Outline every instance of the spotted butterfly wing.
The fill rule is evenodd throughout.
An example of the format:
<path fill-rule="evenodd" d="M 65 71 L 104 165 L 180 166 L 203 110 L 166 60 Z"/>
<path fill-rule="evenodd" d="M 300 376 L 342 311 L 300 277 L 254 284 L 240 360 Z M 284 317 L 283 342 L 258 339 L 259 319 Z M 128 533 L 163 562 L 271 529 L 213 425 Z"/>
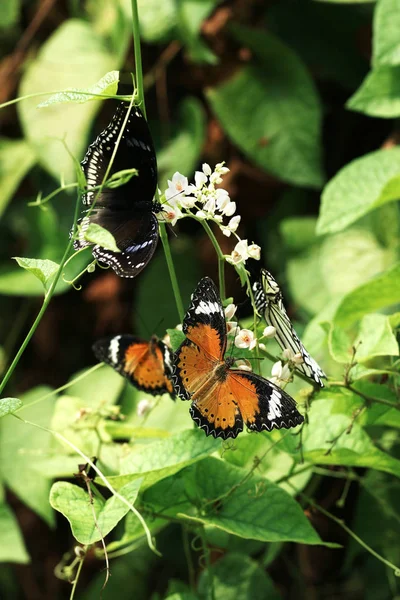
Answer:
<path fill-rule="evenodd" d="M 91 223 L 98 224 L 112 233 L 121 252 L 114 252 L 97 245 L 93 246 L 93 254 L 95 258 L 111 267 L 119 276 L 133 278 L 145 267 L 154 253 L 158 240 L 158 222 L 155 214 L 161 210 L 161 206 L 153 201 L 157 183 L 157 168 L 156 157 L 150 131 L 146 121 L 138 107 L 132 106 L 115 155 L 112 157 L 130 105 L 121 101 L 109 125 L 90 146 L 81 164 L 86 180 L 88 189 L 83 197 L 83 203 L 88 207 L 87 214 L 79 222 L 78 236 L 73 243 L 76 250 L 91 245 L 85 238 L 85 232 Z M 133 168 L 137 169 L 138 173 L 121 186 L 111 188 L 103 187 L 101 191 L 92 189 L 100 185 L 114 173 Z M 107 175 L 107 170 L 112 159 L 112 167 Z"/>
<path fill-rule="evenodd" d="M 294 354 L 300 353 L 304 361 L 301 365 L 296 365 L 296 369 L 303 374 L 314 381 L 322 388 L 324 385 L 321 378 L 326 378 L 325 374 L 316 361 L 312 358 L 303 345 L 293 327 L 283 304 L 283 299 L 281 291 L 277 283 L 271 274 L 265 269 L 261 269 L 260 280 L 253 284 L 254 298 L 256 307 L 259 313 L 263 315 L 267 324 L 274 326 L 276 329 L 276 339 L 279 345 L 283 349 L 290 348 Z"/>
<path fill-rule="evenodd" d="M 200 281 L 192 297 L 191 304 L 184 318 L 183 328 L 186 338 L 173 356 L 173 385 L 178 395 L 183 399 L 192 401 L 190 412 L 193 419 L 206 434 L 225 439 L 234 438 L 243 430 L 244 424 L 251 430 L 258 431 L 294 427 L 303 422 L 303 417 L 297 410 L 295 401 L 285 392 L 266 379 L 253 373 L 231 368 L 233 359 L 224 359 L 227 341 L 225 317 L 219 294 L 212 280 L 206 277 Z"/>
<path fill-rule="evenodd" d="M 145 392 L 155 395 L 167 393 L 174 399 L 175 395 L 171 381 L 172 373 L 172 359 L 170 351 L 167 345 L 155 336 L 148 341 L 129 335 L 119 335 L 98 340 L 93 346 L 93 350 L 97 359 L 111 366 L 120 374 L 128 379 L 133 386 Z"/>

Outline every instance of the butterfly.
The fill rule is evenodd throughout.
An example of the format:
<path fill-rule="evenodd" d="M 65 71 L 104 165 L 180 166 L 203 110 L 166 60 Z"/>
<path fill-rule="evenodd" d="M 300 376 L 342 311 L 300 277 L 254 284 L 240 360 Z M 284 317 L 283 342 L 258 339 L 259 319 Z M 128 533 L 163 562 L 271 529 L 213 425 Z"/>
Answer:
<path fill-rule="evenodd" d="M 257 431 L 294 427 L 302 423 L 304 419 L 297 409 L 295 401 L 284 391 L 268 380 L 251 372 L 231 368 L 235 358 L 224 358 L 227 345 L 227 332 L 224 312 L 216 286 L 210 278 L 204 277 L 198 284 L 183 322 L 183 328 L 186 338 L 174 354 L 173 379 L 174 388 L 182 400 L 192 400 L 190 415 L 200 428 L 204 429 L 206 434 L 225 439 L 234 438 L 242 431 L 245 423 L 250 430 Z"/>
<path fill-rule="evenodd" d="M 94 257 L 112 268 L 118 276 L 133 278 L 147 265 L 153 255 L 157 245 L 159 233 L 156 213 L 161 212 L 161 205 L 153 201 L 157 183 L 157 162 L 151 134 L 145 118 L 138 107 L 132 106 L 107 179 L 116 172 L 136 168 L 139 174 L 118 187 L 103 187 L 101 191 L 90 189 L 102 185 L 130 104 L 120 102 L 110 124 L 103 130 L 89 147 L 81 164 L 86 180 L 88 189 L 83 197 L 83 204 L 89 208 L 85 212 L 90 213 L 79 221 L 78 235 L 74 242 L 74 248 L 78 250 L 92 244 L 84 238 L 90 223 L 96 223 L 112 233 L 121 252 L 115 252 L 94 244 L 92 251 Z"/>
<path fill-rule="evenodd" d="M 296 365 L 296 369 L 312 380 L 314 380 L 321 388 L 325 386 L 320 378 L 326 378 L 326 375 L 314 359 L 309 354 L 300 340 L 293 327 L 283 304 L 283 297 L 280 289 L 277 283 L 271 274 L 264 267 L 260 273 L 260 280 L 253 284 L 254 298 L 257 311 L 264 316 L 266 322 L 276 328 L 276 339 L 279 345 L 283 349 L 290 348 L 294 354 L 300 353 L 304 361 L 301 365 Z"/>
<path fill-rule="evenodd" d="M 166 393 L 170 394 L 171 398 L 175 400 L 175 395 L 171 380 L 172 372 L 172 355 L 167 345 L 155 336 L 151 337 L 150 341 L 143 340 L 135 336 L 126 334 L 102 339 L 94 343 L 92 349 L 97 359 L 113 367 L 118 373 L 127 378 L 134 387 L 153 395 L 158 395 Z"/>

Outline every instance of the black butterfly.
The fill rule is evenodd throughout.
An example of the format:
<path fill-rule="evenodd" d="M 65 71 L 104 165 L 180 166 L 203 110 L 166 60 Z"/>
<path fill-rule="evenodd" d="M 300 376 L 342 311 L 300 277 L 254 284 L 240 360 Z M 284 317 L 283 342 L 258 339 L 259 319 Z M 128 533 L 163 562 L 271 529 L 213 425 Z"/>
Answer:
<path fill-rule="evenodd" d="M 117 172 L 134 168 L 138 170 L 138 176 L 131 177 L 129 181 L 116 188 L 105 187 L 100 191 L 89 191 L 94 187 L 102 184 L 129 107 L 127 103 L 121 101 L 110 123 L 89 147 L 81 164 L 89 190 L 83 196 L 83 204 L 88 206 L 89 216 L 84 216 L 79 222 L 80 226 L 78 236 L 74 243 L 74 248 L 79 249 L 89 246 L 90 242 L 85 239 L 85 232 L 91 223 L 97 224 L 111 232 L 121 253 L 108 250 L 95 244 L 92 251 L 95 258 L 111 267 L 119 276 L 133 278 L 146 266 L 154 253 L 158 240 L 158 223 L 155 213 L 161 212 L 161 205 L 153 201 L 157 183 L 157 162 L 151 134 L 145 118 L 138 107 L 132 106 L 107 179 Z"/>

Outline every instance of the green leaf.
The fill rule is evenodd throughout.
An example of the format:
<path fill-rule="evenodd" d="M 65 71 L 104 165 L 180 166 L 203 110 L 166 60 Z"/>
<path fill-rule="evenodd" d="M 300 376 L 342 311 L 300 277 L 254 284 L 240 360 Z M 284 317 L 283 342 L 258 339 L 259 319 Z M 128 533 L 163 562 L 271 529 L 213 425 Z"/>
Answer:
<path fill-rule="evenodd" d="M 19 94 L 22 96 L 36 93 L 87 87 L 90 82 L 95 82 L 115 66 L 116 58 L 96 31 L 92 29 L 89 23 L 79 19 L 69 19 L 62 23 L 41 47 L 35 59 L 31 61 L 23 74 Z M 83 105 L 75 103 L 52 105 L 51 110 L 37 111 L 37 97 L 25 100 L 17 105 L 24 132 L 40 163 L 57 181 L 62 173 L 67 183 L 74 179 L 74 167 L 73 162 L 62 141 L 67 145 L 72 155 L 81 157 L 87 146 L 87 136 L 93 119 L 99 107 L 99 101 L 87 102 Z"/>
<path fill-rule="evenodd" d="M 321 391 L 317 399 L 313 401 L 309 414 L 309 425 L 303 431 L 303 453 L 305 460 L 317 464 L 327 464 L 358 467 L 366 467 L 390 473 L 400 478 L 400 461 L 377 448 L 367 434 L 357 422 L 353 422 L 350 434 L 345 434 L 352 421 L 352 415 L 347 413 L 349 408 L 348 403 L 340 409 L 337 404 L 337 398 L 329 388 Z M 337 440 L 331 451 L 333 440 Z M 361 398 L 358 407 L 362 405 Z"/>
<path fill-rule="evenodd" d="M 56 482 L 52 487 L 50 493 L 50 503 L 53 508 L 63 514 L 69 521 L 74 537 L 81 543 L 87 545 L 93 544 L 108 535 L 128 512 L 130 508 L 114 495 L 106 501 L 94 493 L 90 499 L 88 492 L 79 486 L 66 482 Z M 133 504 L 137 497 L 141 483 L 141 478 L 127 484 L 118 491 L 129 503 Z"/>
<path fill-rule="evenodd" d="M 0 548 L 0 563 L 8 562 L 27 564 L 31 561 L 25 547 L 23 537 L 20 531 L 17 520 L 12 512 L 6 504 L 0 504 L 0 537 L 1 541 Z"/>
<path fill-rule="evenodd" d="M 365 3 L 369 3 L 376 2 L 376 0 L 315 0 L 315 1 L 323 3 L 343 4 L 352 4 Z"/>
<path fill-rule="evenodd" d="M 20 11 L 20 0 L 3 0 L 0 4 L 0 29 L 6 29 L 14 25 L 18 22 Z"/>
<path fill-rule="evenodd" d="M 2 214 L 22 180 L 33 166 L 35 162 L 35 154 L 27 142 L 23 140 L 13 140 L 4 138 L 0 138 L 0 187 L 1 191 L 0 202 L 0 215 Z"/>
<path fill-rule="evenodd" d="M 333 177 L 323 191 L 319 218 L 317 224 L 317 234 L 333 233 L 342 230 L 361 217 L 383 204 L 400 198 L 400 147 L 386 150 L 380 150 L 366 155 L 353 161 L 340 170 L 338 174 Z"/>
<path fill-rule="evenodd" d="M 365 315 L 369 313 L 394 304 L 398 303 L 399 299 L 400 279 L 400 263 L 398 263 L 390 269 L 357 288 L 344 297 L 337 309 L 334 318 L 335 324 L 344 327 L 348 326 Z"/>
<path fill-rule="evenodd" d="M 328 343 L 329 351 L 332 357 L 336 362 L 346 364 L 350 362 L 352 355 L 352 350 L 353 346 L 352 341 L 345 331 L 341 327 L 335 326 L 331 326 L 329 330 Z"/>
<path fill-rule="evenodd" d="M 19 266 L 33 274 L 37 278 L 42 282 L 45 289 L 48 282 L 55 274 L 59 270 L 59 265 L 53 261 L 49 260 L 32 259 L 28 258 L 17 257 L 13 257 L 17 262 Z"/>
<path fill-rule="evenodd" d="M 269 576 L 265 572 L 254 560 L 244 554 L 234 553 L 229 553 L 212 564 L 211 573 L 213 580 L 215 600 L 267 600 L 278 600 L 282 598 Z M 206 597 L 209 588 L 210 574 L 207 569 L 201 573 L 199 584 L 199 593 Z"/>
<path fill-rule="evenodd" d="M 121 251 L 116 244 L 114 236 L 107 230 L 101 226 L 94 223 L 90 223 L 85 233 L 85 239 L 93 244 L 97 244 L 108 250 L 115 252 L 121 252 Z"/>
<path fill-rule="evenodd" d="M 275 484 L 261 477 L 254 475 L 246 481 L 247 469 L 241 469 L 215 458 L 209 458 L 184 471 L 187 482 L 186 487 L 194 504 L 202 503 L 206 500 L 210 502 L 208 512 L 196 516 L 186 515 L 189 520 L 217 527 L 227 532 L 243 538 L 267 542 L 292 541 L 313 545 L 323 544 L 319 536 L 309 523 L 298 503 L 286 492 Z M 237 488 L 224 499 L 223 496 L 239 484 Z M 212 503 L 219 498 L 221 499 L 217 508 Z"/>
<path fill-rule="evenodd" d="M 175 352 L 185 339 L 186 336 L 183 332 L 176 329 L 167 329 L 167 334 L 169 335 L 170 339 L 171 345 L 173 352 Z"/>
<path fill-rule="evenodd" d="M 119 71 L 110 71 L 92 86 L 80 89 L 75 88 L 70 90 L 56 93 L 46 100 L 40 103 L 36 108 L 42 108 L 56 104 L 73 102 L 78 103 L 83 103 L 96 100 L 98 95 L 106 96 L 112 96 L 117 94 L 119 78 Z"/>
<path fill-rule="evenodd" d="M 356 357 L 358 362 L 364 362 L 375 356 L 390 355 L 399 356 L 399 347 L 387 316 L 378 314 L 366 314 L 361 321 L 359 333 L 354 345 L 358 348 Z"/>
<path fill-rule="evenodd" d="M 179 471 L 183 468 L 217 451 L 220 447 L 220 441 L 205 436 L 203 431 L 194 429 L 184 431 L 165 439 L 132 450 L 128 456 L 121 461 L 121 477 L 111 479 L 121 482 L 129 481 L 138 477 L 143 477 L 143 489 Z M 188 413 L 188 420 L 191 418 Z"/>
<path fill-rule="evenodd" d="M 346 104 L 346 108 L 372 116 L 386 118 L 395 118 L 400 116 L 400 85 L 399 81 L 400 75 L 400 67 L 395 67 L 383 65 L 375 68 L 369 73 L 359 89 L 353 94 Z"/>
<path fill-rule="evenodd" d="M 201 103 L 197 98 L 192 97 L 188 97 L 183 99 L 179 107 L 179 115 L 178 122 L 175 128 L 177 132 L 176 136 L 164 147 L 157 153 L 157 161 L 159 172 L 161 173 L 160 180 L 164 177 L 170 177 L 177 171 L 188 177 L 193 176 L 194 169 L 199 159 L 204 142 L 205 136 L 205 115 L 203 107 Z"/>
<path fill-rule="evenodd" d="M 176 4 L 174 0 L 163 0 L 163 3 L 158 0 L 138 0 L 138 9 L 140 17 L 140 26 L 141 36 L 143 40 L 150 43 L 166 41 L 168 39 L 170 39 L 177 21 Z M 130 1 L 126 0 L 126 4 L 131 11 L 130 5 Z M 129 15 L 131 19 L 131 13 Z"/>
<path fill-rule="evenodd" d="M 38 472 L 35 468 L 35 458 L 38 454 L 42 456 L 55 451 L 49 447 L 53 438 L 48 432 L 38 429 L 11 416 L 5 416 L 0 423 L 0 462 L 4 483 L 29 507 L 51 526 L 54 524 L 54 514 L 48 502 L 50 483 L 48 477 Z M 25 394 L 21 398 L 24 404 L 21 414 L 23 418 L 31 421 L 43 427 L 49 427 L 54 405 L 54 398 L 49 398 L 38 403 L 34 402 L 51 390 L 45 387 L 39 387 Z"/>
<path fill-rule="evenodd" d="M 203 0 L 199 3 L 198 0 L 177 0 L 178 34 L 183 41 L 188 52 L 190 59 L 196 62 L 203 62 L 211 64 L 216 64 L 218 60 L 217 56 L 206 46 L 200 37 L 201 26 L 204 21 L 212 11 L 219 0 Z"/>
<path fill-rule="evenodd" d="M 400 4 L 399 0 L 379 0 L 374 13 L 373 30 L 373 65 L 400 65 L 400 42 L 399 38 L 400 22 Z"/>
<path fill-rule="evenodd" d="M 5 416 L 6 415 L 14 412 L 23 405 L 22 401 L 16 398 L 9 397 L 11 398 L 4 398 L 0 399 L 0 418 Z"/>
<path fill-rule="evenodd" d="M 297 185 L 318 188 L 323 184 L 320 141 L 321 108 L 319 98 L 310 75 L 303 64 L 292 50 L 273 36 L 260 31 L 237 26 L 232 29 L 235 39 L 250 50 L 255 58 L 251 65 L 241 68 L 228 80 L 217 87 L 208 89 L 207 96 L 212 108 L 230 138 L 247 156 L 265 170 L 286 181 Z"/>

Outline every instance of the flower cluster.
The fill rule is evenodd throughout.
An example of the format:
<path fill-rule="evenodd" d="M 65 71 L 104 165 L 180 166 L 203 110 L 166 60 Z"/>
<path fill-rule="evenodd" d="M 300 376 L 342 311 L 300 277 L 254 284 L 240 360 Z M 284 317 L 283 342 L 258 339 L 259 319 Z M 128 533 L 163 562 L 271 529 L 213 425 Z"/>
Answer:
<path fill-rule="evenodd" d="M 209 164 L 203 163 L 201 171 L 196 171 L 193 184 L 189 184 L 187 177 L 177 172 L 173 175 L 172 180 L 168 180 L 168 186 L 164 194 L 163 210 L 158 217 L 160 221 L 171 223 L 173 227 L 178 220 L 188 216 L 192 216 L 199 220 L 209 220 L 217 224 L 224 235 L 230 237 L 232 233 L 237 238 L 238 242 L 230 255 L 226 256 L 227 261 L 234 265 L 245 263 L 248 258 L 260 259 L 260 247 L 255 244 L 248 244 L 248 240 L 241 240 L 236 231 L 242 218 L 236 214 L 236 203 L 231 200 L 228 192 L 222 188 L 216 188 L 222 181 L 223 176 L 230 170 L 221 163 L 217 164 L 213 172 Z M 229 221 L 224 223 L 224 218 L 229 218 Z"/>

